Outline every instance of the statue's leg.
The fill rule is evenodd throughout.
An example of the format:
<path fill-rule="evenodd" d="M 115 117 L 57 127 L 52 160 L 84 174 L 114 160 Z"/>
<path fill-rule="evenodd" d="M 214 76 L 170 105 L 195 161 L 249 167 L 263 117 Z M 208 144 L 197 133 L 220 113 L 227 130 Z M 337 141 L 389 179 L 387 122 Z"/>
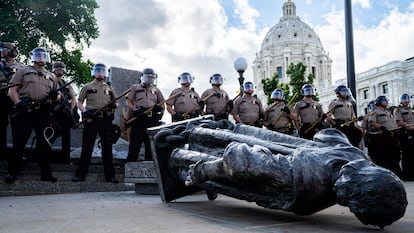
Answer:
<path fill-rule="evenodd" d="M 292 181 L 292 176 L 290 167 L 291 165 L 288 157 L 281 155 L 272 155 L 268 149 L 260 146 L 251 147 L 243 143 L 232 142 L 226 149 L 223 158 L 218 158 L 214 160 L 206 161 L 199 160 L 197 163 L 189 165 L 188 174 L 185 183 L 188 186 L 195 184 L 199 184 L 215 178 L 226 178 L 237 183 L 250 183 L 253 181 L 266 177 L 267 180 L 272 180 L 272 185 L 280 187 L 280 185 L 290 185 Z M 197 152 L 189 152 L 193 154 Z"/>

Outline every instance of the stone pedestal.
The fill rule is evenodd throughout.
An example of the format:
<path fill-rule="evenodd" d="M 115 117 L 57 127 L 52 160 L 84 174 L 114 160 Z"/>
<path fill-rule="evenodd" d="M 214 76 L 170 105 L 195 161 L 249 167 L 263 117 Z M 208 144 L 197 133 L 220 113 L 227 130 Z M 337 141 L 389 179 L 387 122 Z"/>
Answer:
<path fill-rule="evenodd" d="M 125 164 L 125 183 L 135 183 L 135 190 L 136 194 L 159 195 L 159 191 L 158 187 L 157 178 L 155 167 L 153 161 L 142 161 L 140 162 L 129 162 Z"/>

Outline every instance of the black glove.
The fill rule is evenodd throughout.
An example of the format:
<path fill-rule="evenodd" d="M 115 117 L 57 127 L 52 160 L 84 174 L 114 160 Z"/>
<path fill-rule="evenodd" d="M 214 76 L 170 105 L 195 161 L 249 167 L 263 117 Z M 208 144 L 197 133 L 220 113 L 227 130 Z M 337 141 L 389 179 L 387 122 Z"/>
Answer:
<path fill-rule="evenodd" d="M 56 90 L 53 90 L 49 92 L 49 95 L 52 101 L 53 99 L 53 101 L 57 100 L 57 98 L 59 94 Z"/>
<path fill-rule="evenodd" d="M 203 100 L 199 101 L 198 103 L 201 109 L 204 109 L 205 103 Z"/>
<path fill-rule="evenodd" d="M 325 114 L 322 114 L 321 119 L 321 121 L 323 121 L 327 118 L 327 114 L 323 113 Z"/>
<path fill-rule="evenodd" d="M 288 106 L 283 106 L 285 107 L 281 110 L 284 112 L 288 114 L 292 113 L 291 112 Z"/>
<path fill-rule="evenodd" d="M 132 113 L 133 117 L 139 117 L 143 116 L 145 111 L 146 111 L 146 108 L 142 107 L 139 108 Z"/>
<path fill-rule="evenodd" d="M 175 113 L 172 117 L 174 118 L 172 119 L 177 119 L 178 120 L 183 119 L 183 117 L 181 113 Z"/>
<path fill-rule="evenodd" d="M 380 129 L 382 130 L 382 134 L 385 136 L 389 136 L 390 134 L 390 132 L 385 126 L 381 126 Z"/>
<path fill-rule="evenodd" d="M 116 103 L 110 103 L 108 106 L 109 109 L 116 109 L 117 107 Z"/>
<path fill-rule="evenodd" d="M 88 119 L 92 119 L 93 117 L 93 112 L 95 111 L 90 110 L 86 110 L 88 111 L 82 112 L 82 119 L 84 120 Z"/>
<path fill-rule="evenodd" d="M 152 107 L 152 111 L 156 113 L 160 113 L 163 112 L 163 109 L 160 105 L 156 104 Z"/>

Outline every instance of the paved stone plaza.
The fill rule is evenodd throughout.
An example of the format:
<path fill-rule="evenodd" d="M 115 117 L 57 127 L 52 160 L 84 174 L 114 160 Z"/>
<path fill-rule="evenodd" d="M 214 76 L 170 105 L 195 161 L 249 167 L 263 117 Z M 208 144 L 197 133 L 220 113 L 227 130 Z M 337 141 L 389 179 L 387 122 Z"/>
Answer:
<path fill-rule="evenodd" d="M 337 232 L 381 232 L 394 233 L 414 232 L 414 211 L 413 207 L 414 195 L 414 182 L 405 182 L 409 203 L 404 217 L 398 221 L 382 230 L 371 226 L 366 226 L 359 222 L 353 214 L 349 212 L 348 208 L 337 205 L 310 216 L 298 216 L 288 212 L 275 210 L 265 209 L 254 204 L 220 195 L 215 201 L 208 201 L 207 196 L 202 193 L 185 197 L 167 204 L 162 203 L 160 197 L 156 195 L 136 195 L 133 191 L 104 193 L 87 193 L 10 197 L 0 197 L 0 232 L 15 233 L 27 232 L 36 233 L 47 233 L 56 232 L 61 233 L 84 232 L 99 233 L 110 232 L 120 233 L 135 232 L 155 232 L 159 233 L 170 232 L 190 233 L 197 232 L 224 232 L 228 233 L 237 232 L 324 232 L 328 233 Z"/>

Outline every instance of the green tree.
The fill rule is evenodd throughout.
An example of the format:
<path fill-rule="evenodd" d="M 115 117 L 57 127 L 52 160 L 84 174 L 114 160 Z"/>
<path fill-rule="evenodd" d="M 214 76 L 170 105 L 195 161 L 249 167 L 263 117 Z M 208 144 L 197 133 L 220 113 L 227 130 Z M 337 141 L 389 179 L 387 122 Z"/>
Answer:
<path fill-rule="evenodd" d="M 26 57 L 32 49 L 40 46 L 45 47 L 50 51 L 54 61 L 61 60 L 67 65 L 70 75 L 77 77 L 83 77 L 89 70 L 90 61 L 82 62 L 82 49 L 85 45 L 89 46 L 92 40 L 97 38 L 99 33 L 94 13 L 98 6 L 95 0 L 2 0 L 0 3 L 0 28 L 2 28 L 0 35 L 0 41 L 9 41 L 17 44 L 22 55 Z M 83 81 L 87 80 L 88 74 Z"/>
<path fill-rule="evenodd" d="M 293 93 L 298 93 L 294 101 L 296 102 L 300 100 L 302 98 L 300 94 L 301 93 L 301 89 L 304 84 L 313 84 L 314 79 L 314 75 L 313 74 L 309 74 L 307 78 L 308 79 L 305 79 L 306 65 L 300 62 L 296 64 L 291 63 L 289 66 L 286 72 L 290 77 L 290 83 L 289 83 L 292 88 Z M 318 99 L 316 95 L 313 99 L 318 100 Z"/>

